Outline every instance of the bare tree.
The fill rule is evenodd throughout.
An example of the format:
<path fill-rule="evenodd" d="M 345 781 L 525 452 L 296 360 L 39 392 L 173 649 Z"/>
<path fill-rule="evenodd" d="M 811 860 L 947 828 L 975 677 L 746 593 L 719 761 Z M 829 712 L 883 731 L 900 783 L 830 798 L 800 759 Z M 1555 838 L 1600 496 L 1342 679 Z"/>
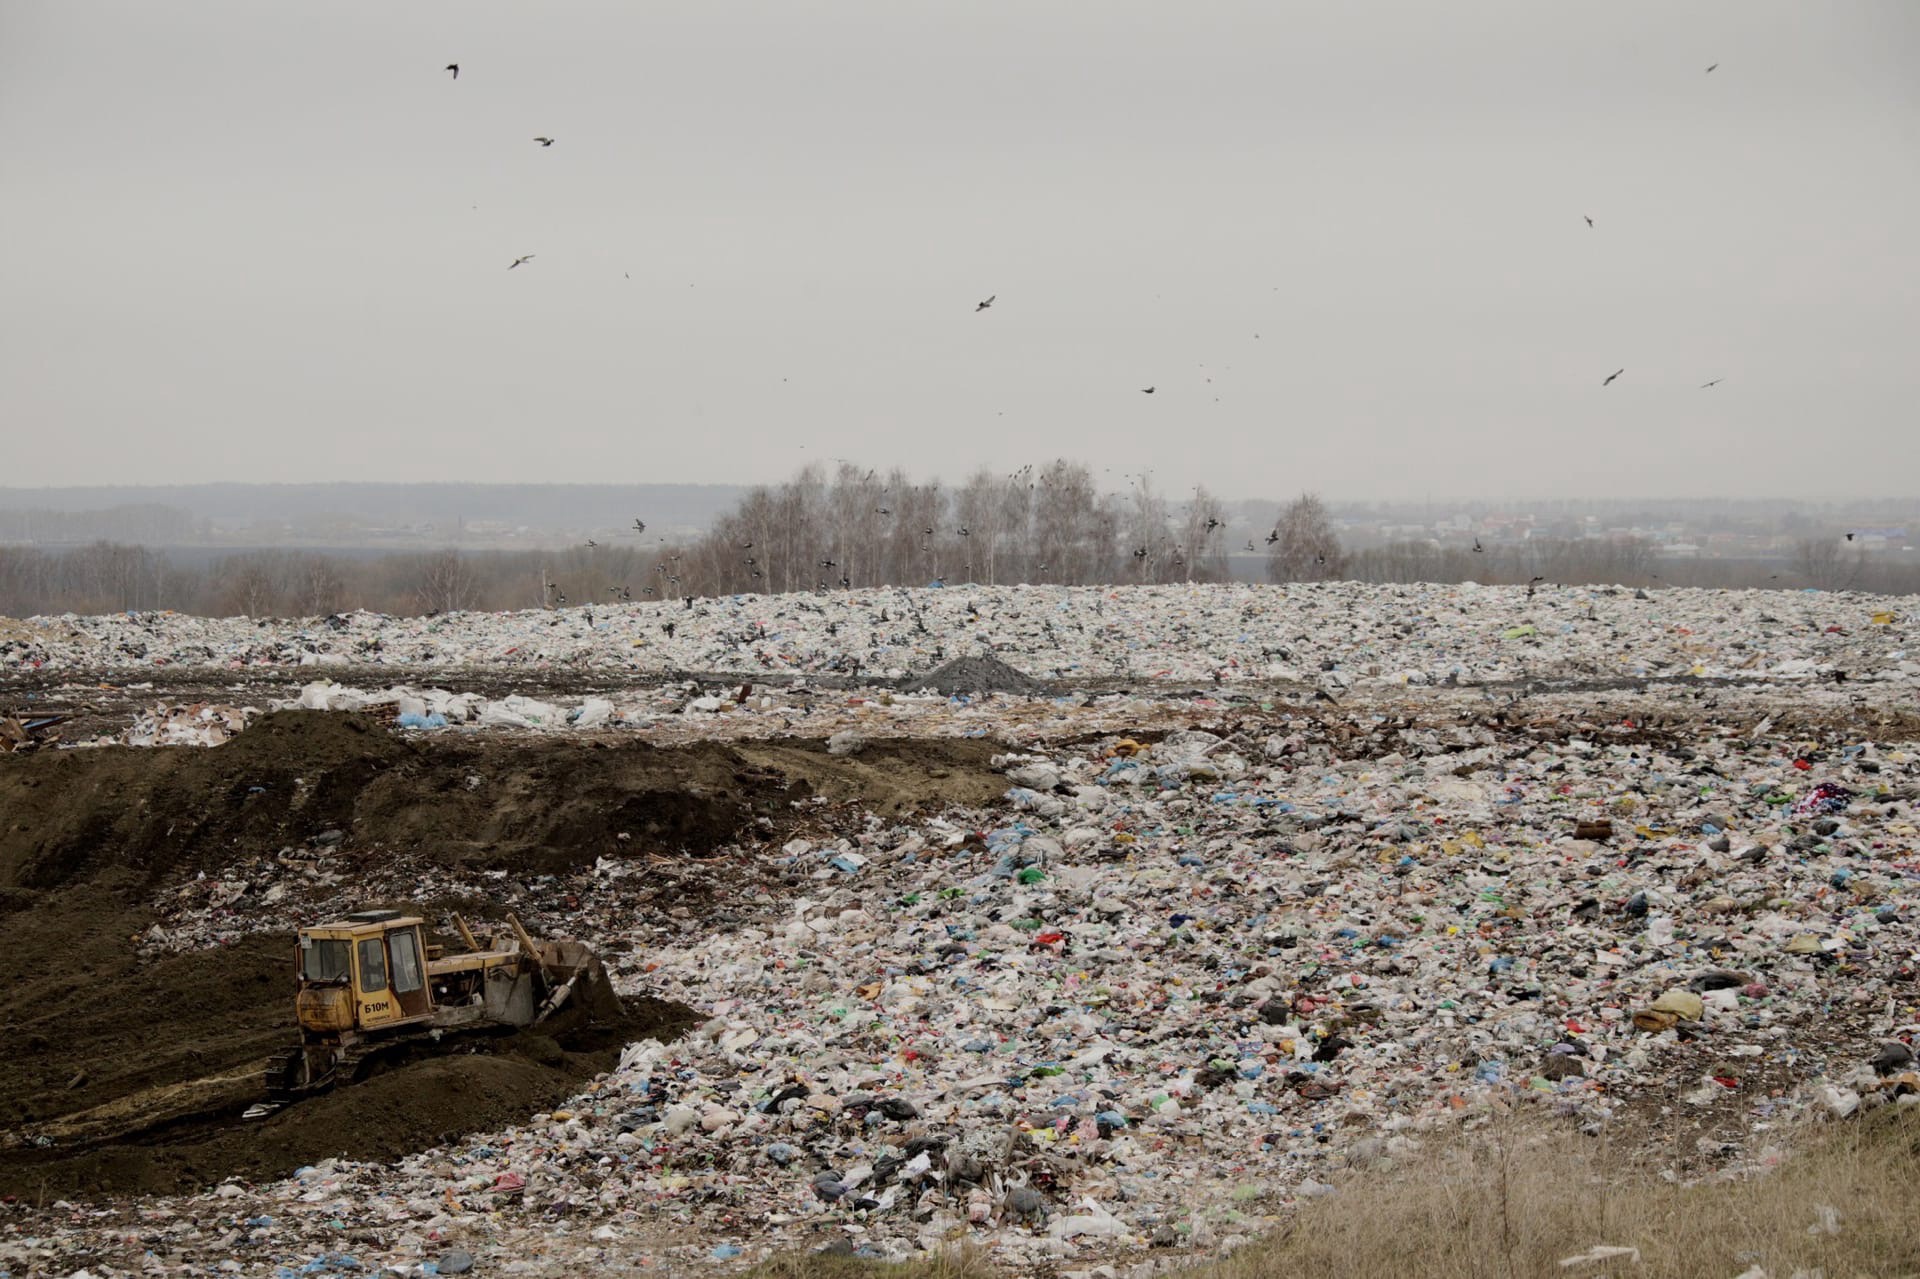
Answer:
<path fill-rule="evenodd" d="M 346 582 L 338 562 L 330 556 L 308 555 L 298 558 L 291 575 L 290 592 L 294 612 L 300 616 L 315 617 L 339 612 L 345 606 Z"/>
<path fill-rule="evenodd" d="M 463 556 L 456 550 L 447 549 L 418 557 L 415 568 L 415 593 L 421 607 L 430 612 L 440 613 L 460 611 L 473 607 L 477 594 L 477 583 L 474 572 Z"/>
<path fill-rule="evenodd" d="M 275 616 L 280 610 L 286 566 L 284 556 L 272 551 L 258 551 L 225 557 L 214 566 L 215 579 L 218 584 L 219 607 L 227 614 L 258 618 Z"/>
<path fill-rule="evenodd" d="M 1316 494 L 1304 493 L 1280 512 L 1275 526 L 1279 536 L 1270 549 L 1268 559 L 1269 579 L 1276 582 L 1333 580 L 1343 577 L 1346 569 L 1345 556 L 1324 504 Z"/>
<path fill-rule="evenodd" d="M 1178 575 L 1186 580 L 1221 581 L 1228 575 L 1225 546 L 1226 512 L 1221 503 L 1203 486 L 1196 486 L 1193 498 L 1188 504 L 1179 547 Z"/>
<path fill-rule="evenodd" d="M 1819 590 L 1838 591 L 1850 589 L 1859 578 L 1865 566 L 1865 555 L 1862 549 L 1849 556 L 1839 539 L 1830 536 L 1800 540 L 1796 545 L 1794 562 L 1795 568 L 1807 585 Z"/>

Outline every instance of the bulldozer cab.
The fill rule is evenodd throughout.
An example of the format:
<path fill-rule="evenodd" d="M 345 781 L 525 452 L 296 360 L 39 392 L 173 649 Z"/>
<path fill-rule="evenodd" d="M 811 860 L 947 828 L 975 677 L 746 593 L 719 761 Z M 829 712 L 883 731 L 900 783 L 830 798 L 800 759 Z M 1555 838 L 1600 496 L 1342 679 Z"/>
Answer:
<path fill-rule="evenodd" d="M 391 910 L 356 912 L 334 922 L 300 930 L 297 1011 L 302 1029 L 327 1035 L 359 1032 L 431 1019 L 433 1011 L 422 919 Z"/>

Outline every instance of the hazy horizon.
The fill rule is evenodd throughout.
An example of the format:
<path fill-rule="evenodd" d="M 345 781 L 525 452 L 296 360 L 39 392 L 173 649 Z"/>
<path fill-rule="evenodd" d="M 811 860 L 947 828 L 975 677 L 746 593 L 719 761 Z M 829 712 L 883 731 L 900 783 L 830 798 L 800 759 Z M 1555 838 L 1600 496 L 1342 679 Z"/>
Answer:
<path fill-rule="evenodd" d="M 625 489 L 715 489 L 737 495 L 760 485 L 773 488 L 792 478 L 791 474 L 764 482 L 726 481 L 519 480 L 499 481 L 445 480 L 234 480 L 108 484 L 102 483 L 22 486 L 0 484 L 0 509 L 25 510 L 25 500 L 35 494 L 155 494 L 207 488 L 335 488 L 366 487 L 450 489 L 467 488 L 620 490 Z M 1693 501 L 1747 505 L 1820 506 L 1914 504 L 1920 508 L 1920 492 L 1893 491 L 1881 494 L 1795 494 L 1782 491 L 1733 494 L 1600 492 L 1569 494 L 1539 493 L 1412 493 L 1398 496 L 1313 492 L 1327 504 L 1341 506 L 1392 506 L 1545 502 L 1602 506 L 1641 502 L 1665 504 Z M 1296 491 L 1232 493 L 1210 484 L 1208 490 L 1213 499 L 1237 506 L 1265 502 L 1284 504 L 1300 494 Z M 913 474 L 914 483 L 937 483 L 951 492 L 965 484 L 965 475 Z M 1184 493 L 1156 486 L 1154 491 L 1176 505 L 1186 500 Z M 1131 488 L 1125 483 L 1099 489 L 1105 495 L 1124 496 Z M 829 463 L 826 479 L 834 474 Z"/>
<path fill-rule="evenodd" d="M 21 0 L 0 12 L 0 140 L 7 156 L 0 374 L 8 388 L 8 484 L 18 487 L 280 482 L 757 484 L 836 457 L 958 483 L 974 467 L 1079 458 L 1115 490 L 1143 466 L 1170 497 L 1199 482 L 1235 502 L 1314 489 L 1340 502 L 1791 497 L 1811 501 L 1898 498 L 1920 470 L 1919 253 L 1910 224 L 1920 201 L 1920 5 L 1725 0 L 1576 9 L 1512 0 L 1332 7 L 1230 0 L 1206 7 L 989 3 L 927 10 L 856 0 L 823 7 L 480 3 L 278 9 L 220 0 L 165 10 L 125 2 Z"/>

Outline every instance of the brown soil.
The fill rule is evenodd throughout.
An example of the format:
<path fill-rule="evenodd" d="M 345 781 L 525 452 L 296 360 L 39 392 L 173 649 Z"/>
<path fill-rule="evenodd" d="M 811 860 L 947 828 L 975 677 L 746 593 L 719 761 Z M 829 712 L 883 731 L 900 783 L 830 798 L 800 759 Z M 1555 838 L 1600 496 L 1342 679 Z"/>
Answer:
<path fill-rule="evenodd" d="M 1006 787 L 986 762 L 1001 747 L 984 740 L 873 741 L 858 757 L 830 757 L 821 742 L 793 740 L 662 748 L 640 743 L 486 735 L 405 741 L 367 717 L 290 711 L 268 716 L 221 748 L 108 748 L 0 757 L 0 953 L 10 958 L 0 989 L 0 1195 L 26 1199 L 188 1190 L 233 1175 L 269 1178 L 333 1154 L 385 1160 L 457 1135 L 508 1125 L 577 1091 L 582 1080 L 610 1067 L 625 1041 L 675 1035 L 698 1017 L 682 1006 L 628 997 L 629 1024 L 580 1032 L 557 1045 L 535 1034 L 464 1042 L 460 1053 L 420 1059 L 254 1123 L 236 1118 L 259 1095 L 258 1072 L 268 1054 L 292 1044 L 292 937 L 254 934 L 230 947 L 142 961 L 137 946 L 161 899 L 195 876 L 339 831 L 343 841 L 331 864 L 377 870 L 424 859 L 558 875 L 605 858 L 638 858 L 673 879 L 655 860 L 780 839 L 813 817 L 812 797 L 886 813 L 989 801 Z"/>
<path fill-rule="evenodd" d="M 820 741 L 782 740 L 658 747 L 643 742 L 488 736 L 404 740 L 364 715 L 292 711 L 268 714 L 224 746 L 210 749 L 97 748 L 0 757 L 0 890 L 46 890 L 107 876 L 127 890 L 151 889 L 168 876 L 304 843 L 330 830 L 344 833 L 347 847 L 553 873 L 639 852 L 707 853 L 741 838 L 761 816 L 778 825 L 793 820 L 793 802 L 816 796 L 892 814 L 932 805 L 986 803 L 1006 788 L 986 762 L 1001 746 L 983 739 L 879 740 L 850 758 L 830 756 Z"/>

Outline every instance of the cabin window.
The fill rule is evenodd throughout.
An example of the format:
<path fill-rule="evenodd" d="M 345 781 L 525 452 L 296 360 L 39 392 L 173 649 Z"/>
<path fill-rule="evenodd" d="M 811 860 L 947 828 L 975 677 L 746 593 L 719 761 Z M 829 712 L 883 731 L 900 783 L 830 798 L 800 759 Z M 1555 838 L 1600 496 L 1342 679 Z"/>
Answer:
<path fill-rule="evenodd" d="M 369 994 L 387 990 L 387 976 L 384 945 L 381 938 L 370 938 L 361 941 L 358 946 L 362 993 Z"/>
<path fill-rule="evenodd" d="M 351 959 L 351 944 L 345 940 L 303 938 L 300 947 L 302 976 L 307 981 L 316 983 L 342 981 L 350 975 Z"/>
<path fill-rule="evenodd" d="M 423 986 L 423 979 L 416 933 L 410 929 L 390 934 L 393 986 L 396 993 L 406 994 L 418 991 Z"/>

